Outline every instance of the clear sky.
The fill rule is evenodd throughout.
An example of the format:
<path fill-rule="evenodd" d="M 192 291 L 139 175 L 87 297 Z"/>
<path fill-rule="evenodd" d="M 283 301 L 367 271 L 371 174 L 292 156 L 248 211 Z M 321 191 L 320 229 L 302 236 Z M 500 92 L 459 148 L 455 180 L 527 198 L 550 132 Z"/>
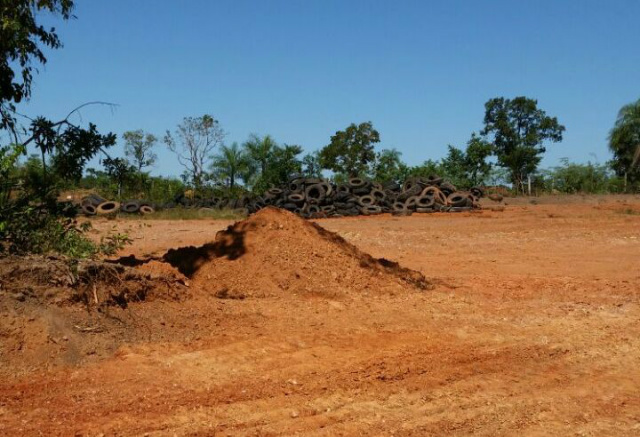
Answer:
<path fill-rule="evenodd" d="M 485 102 L 494 96 L 538 98 L 539 106 L 567 127 L 564 142 L 549 147 L 542 166 L 554 166 L 562 156 L 579 162 L 608 160 L 607 136 L 620 106 L 640 98 L 640 1 L 590 1 L 580 0 L 526 1 L 486 1 L 226 0 L 111 0 L 107 1 L 77 0 L 76 20 L 56 24 L 65 48 L 49 53 L 49 62 L 36 78 L 32 100 L 23 111 L 59 119 L 76 105 L 96 99 L 119 104 L 115 111 L 97 107 L 83 111 L 83 120 L 96 122 L 100 130 L 122 134 L 125 130 L 144 129 L 160 137 L 187 116 L 214 115 L 228 133 L 227 142 L 244 141 L 250 133 L 271 134 L 278 142 L 302 145 L 307 152 L 326 146 L 332 134 L 353 122 L 372 121 L 382 136 L 378 148 L 398 148 L 409 165 L 444 156 L 448 144 L 463 147 L 472 132 L 481 129 Z M 152 173 L 178 175 L 182 170 L 165 146 L 159 143 L 160 161 Z"/>

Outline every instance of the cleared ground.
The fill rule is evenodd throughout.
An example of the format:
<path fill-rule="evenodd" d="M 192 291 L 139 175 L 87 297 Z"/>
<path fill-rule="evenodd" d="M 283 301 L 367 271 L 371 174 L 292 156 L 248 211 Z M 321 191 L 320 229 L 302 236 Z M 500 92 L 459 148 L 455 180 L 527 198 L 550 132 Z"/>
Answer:
<path fill-rule="evenodd" d="M 236 299 L 220 299 L 192 289 L 193 297 L 181 302 L 152 302 L 132 305 L 130 311 L 147 315 L 148 340 L 125 343 L 113 354 L 91 360 L 16 374 L 0 380 L 0 435 L 15 436 L 146 436 L 271 436 L 282 435 L 331 436 L 391 435 L 400 436 L 627 436 L 640 435 L 640 198 L 610 197 L 509 205 L 504 212 L 391 216 L 322 220 L 317 223 L 376 257 L 384 257 L 423 273 L 434 285 L 433 290 L 381 294 L 369 289 L 356 296 L 332 299 L 315 295 Z M 161 255 L 169 248 L 207 242 L 230 222 L 196 221 L 104 221 L 96 222 L 96 232 L 127 231 L 135 243 L 122 254 Z M 3 350 L 3 354 L 20 354 L 20 350 Z M 164 332 L 181 332 L 178 336 L 160 335 Z M 50 347 L 66 348 L 64 340 Z"/>

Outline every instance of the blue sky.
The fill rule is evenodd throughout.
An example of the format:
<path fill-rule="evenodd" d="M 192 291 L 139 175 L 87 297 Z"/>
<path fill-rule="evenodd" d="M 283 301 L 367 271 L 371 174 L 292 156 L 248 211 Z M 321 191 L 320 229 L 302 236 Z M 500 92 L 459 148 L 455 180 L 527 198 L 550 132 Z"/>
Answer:
<path fill-rule="evenodd" d="M 144 129 L 160 137 L 186 116 L 213 114 L 228 133 L 227 142 L 244 141 L 250 133 L 271 134 L 278 142 L 302 145 L 306 151 L 316 150 L 328 143 L 331 134 L 353 122 L 372 121 L 382 136 L 378 148 L 397 148 L 410 165 L 444 156 L 448 144 L 463 146 L 472 132 L 481 129 L 485 102 L 492 97 L 525 95 L 539 100 L 539 106 L 567 126 L 564 142 L 549 147 L 542 166 L 554 166 L 562 156 L 579 162 L 608 160 L 607 136 L 620 106 L 640 98 L 639 1 L 451 1 L 259 0 L 197 1 L 139 0 L 77 1 L 76 20 L 56 24 L 65 48 L 49 53 L 49 62 L 36 78 L 32 101 L 21 110 L 31 115 L 44 114 L 55 120 L 83 101 L 102 100 L 119 104 L 115 111 L 99 107 L 83 110 L 83 120 L 96 122 L 100 130 L 122 134 L 125 130 Z M 160 160 L 152 173 L 177 175 L 182 171 L 163 143 L 158 145 Z"/>

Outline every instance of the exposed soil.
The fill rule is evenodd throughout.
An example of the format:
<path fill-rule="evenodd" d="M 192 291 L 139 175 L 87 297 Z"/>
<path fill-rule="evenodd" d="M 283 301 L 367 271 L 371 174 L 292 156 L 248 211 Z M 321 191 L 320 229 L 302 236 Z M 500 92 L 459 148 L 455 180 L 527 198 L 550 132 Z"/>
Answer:
<path fill-rule="evenodd" d="M 127 306 L 105 305 L 115 322 L 92 306 L 89 310 L 68 297 L 41 296 L 47 290 L 77 290 L 63 281 L 37 289 L 41 281 L 2 270 L 0 340 L 3 378 L 0 382 L 0 435 L 21 436 L 171 436 L 342 435 L 631 436 L 640 434 L 640 198 L 613 196 L 508 205 L 505 211 L 399 217 L 386 216 L 320 220 L 316 223 L 339 236 L 271 212 L 225 230 L 229 223 L 206 221 L 161 222 L 96 221 L 96 231 L 127 230 L 136 243 L 121 254 L 139 260 L 153 255 L 160 260 L 169 249 L 191 245 L 206 257 L 183 276 L 167 263 L 154 261 L 129 269 L 145 275 L 169 278 L 181 287 L 178 294 L 153 287 L 143 299 L 128 299 Z M 434 287 L 421 291 L 362 251 L 421 272 Z M 20 297 L 8 275 L 33 284 L 35 291 Z M 92 326 L 84 316 L 102 323 L 102 333 L 75 329 Z M 237 233 L 243 234 L 242 251 L 228 249 Z M 217 285 L 235 280 L 222 294 Z M 286 225 L 296 230 L 297 237 L 283 231 Z"/>

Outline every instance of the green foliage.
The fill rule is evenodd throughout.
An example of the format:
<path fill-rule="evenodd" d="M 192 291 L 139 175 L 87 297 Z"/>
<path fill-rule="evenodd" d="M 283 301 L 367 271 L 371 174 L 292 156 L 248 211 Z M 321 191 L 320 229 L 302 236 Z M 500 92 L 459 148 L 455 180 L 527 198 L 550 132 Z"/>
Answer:
<path fill-rule="evenodd" d="M 302 164 L 298 157 L 302 152 L 302 147 L 295 145 L 285 145 L 283 146 L 275 146 L 272 151 L 266 170 L 261 176 L 260 180 L 253 187 L 254 192 L 261 193 L 272 187 L 280 186 L 288 181 L 292 175 L 301 173 L 302 169 Z"/>
<path fill-rule="evenodd" d="M 585 164 L 570 163 L 567 158 L 561 160 L 562 165 L 545 171 L 541 172 L 544 190 L 548 192 L 572 193 L 608 193 L 620 191 L 620 182 L 606 165 L 589 163 Z"/>
<path fill-rule="evenodd" d="M 131 159 L 136 170 L 138 189 L 143 191 L 145 180 L 148 176 L 143 170 L 154 165 L 157 160 L 157 155 L 153 150 L 157 142 L 157 138 L 153 134 L 146 133 L 142 130 L 128 131 L 123 134 L 125 156 Z"/>
<path fill-rule="evenodd" d="M 636 183 L 640 183 L 640 98 L 636 102 L 625 105 L 620 110 L 614 126 L 610 132 L 609 139 L 609 147 L 613 154 L 612 167 L 619 176 L 626 177 L 628 182 L 632 184 Z"/>
<path fill-rule="evenodd" d="M 485 111 L 483 135 L 492 135 L 494 150 L 499 165 L 510 170 L 511 181 L 515 187 L 522 187 L 527 177 L 535 172 L 545 150 L 544 141 L 561 142 L 565 127 L 559 124 L 557 118 L 547 116 L 545 112 L 537 107 L 537 101 L 524 97 L 517 97 L 512 100 L 500 97 L 489 100 L 485 105 Z"/>
<path fill-rule="evenodd" d="M 72 217 L 75 211 L 71 205 L 57 203 L 50 199 L 48 203 L 37 206 L 30 205 L 26 199 L 21 199 L 2 211 L 0 218 L 0 252 L 6 252 L 14 254 L 44 254 L 55 253 L 75 258 L 86 258 L 101 255 L 111 255 L 132 241 L 125 234 L 107 235 L 98 245 L 85 235 L 92 225 L 88 222 L 78 224 Z"/>
<path fill-rule="evenodd" d="M 374 149 L 374 144 L 380 142 L 380 137 L 378 131 L 374 129 L 371 122 L 366 122 L 358 125 L 352 123 L 343 131 L 339 131 L 331 137 L 331 143 L 320 150 L 320 161 L 323 168 L 351 177 L 362 176 L 366 175 L 369 169 L 369 164 L 375 160 L 376 156 Z"/>
<path fill-rule="evenodd" d="M 117 190 L 117 199 L 121 201 L 122 195 L 122 190 L 124 184 L 133 180 L 136 173 L 136 168 L 131 165 L 125 158 L 116 158 L 106 157 L 102 161 L 106 173 L 112 181 L 116 184 Z"/>
<path fill-rule="evenodd" d="M 233 193 L 237 180 L 247 176 L 250 166 L 250 159 L 246 152 L 239 147 L 235 142 L 230 146 L 222 145 L 220 148 L 220 153 L 213 157 L 211 169 L 214 180 L 222 181 L 229 192 Z"/>
<path fill-rule="evenodd" d="M 44 65 L 47 61 L 44 52 L 45 48 L 56 49 L 62 45 L 54 29 L 47 29 L 36 21 L 40 14 L 47 12 L 54 16 L 58 16 L 65 20 L 70 19 L 74 4 L 73 0 L 1 0 L 0 5 L 0 131 L 5 129 L 13 133 L 14 143 L 19 143 L 14 113 L 16 104 L 30 97 L 34 65 L 34 61 Z"/>
<path fill-rule="evenodd" d="M 394 182 L 398 183 L 405 180 L 411 170 L 401 159 L 401 153 L 395 149 L 384 149 L 376 154 L 376 158 L 372 165 L 371 174 L 372 179 L 378 182 L 384 183 L 387 182 Z"/>
<path fill-rule="evenodd" d="M 311 178 L 318 178 L 322 177 L 322 168 L 320 160 L 320 155 L 318 151 L 315 151 L 304 156 L 302 160 L 302 173 L 304 177 Z"/>

